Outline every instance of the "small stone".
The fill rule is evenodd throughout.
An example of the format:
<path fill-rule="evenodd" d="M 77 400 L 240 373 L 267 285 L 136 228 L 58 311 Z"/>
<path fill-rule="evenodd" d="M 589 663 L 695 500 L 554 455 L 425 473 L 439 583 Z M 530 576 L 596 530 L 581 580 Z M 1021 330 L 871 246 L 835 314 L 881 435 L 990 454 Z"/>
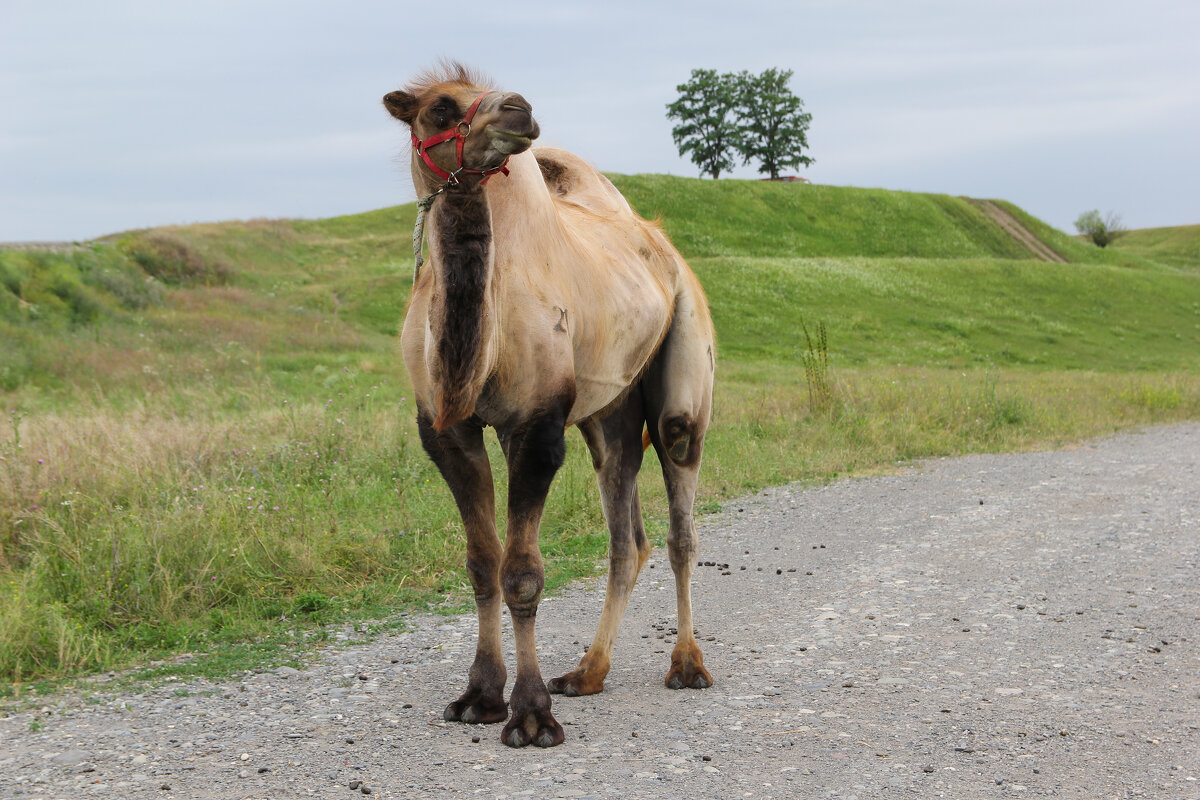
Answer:
<path fill-rule="evenodd" d="M 703 755 L 702 757 L 701 755 L 701 760 L 705 762 L 711 762 L 712 758 L 708 755 Z"/>
<path fill-rule="evenodd" d="M 250 758 L 249 754 L 244 752 L 239 757 L 241 761 L 248 761 Z"/>
<path fill-rule="evenodd" d="M 346 738 L 345 741 L 348 744 L 354 744 L 355 742 L 356 741 L 352 738 Z"/>
<path fill-rule="evenodd" d="M 163 783 L 159 788 L 160 790 L 169 791 L 171 790 L 171 786 L 168 784 Z"/>
<path fill-rule="evenodd" d="M 783 574 L 783 570 L 781 569 L 777 569 L 776 572 L 777 575 L 781 575 Z"/>
<path fill-rule="evenodd" d="M 634 738 L 638 738 L 638 734 L 636 731 L 632 731 L 634 732 L 631 732 L 631 737 Z"/>
<path fill-rule="evenodd" d="M 362 794 L 367 795 L 371 794 L 371 789 L 363 783 L 359 789 Z"/>
<path fill-rule="evenodd" d="M 259 767 L 257 771 L 259 773 L 257 774 L 262 774 L 270 772 L 270 768 L 265 766 L 263 767 Z"/>
<path fill-rule="evenodd" d="M 72 749 L 62 752 L 50 758 L 51 762 L 60 765 L 75 766 L 91 759 L 92 755 L 90 752 L 80 749 Z"/>
<path fill-rule="evenodd" d="M 932 765 L 925 765 L 927 766 L 923 767 L 923 772 L 928 773 L 932 773 L 936 770 L 935 769 Z"/>
<path fill-rule="evenodd" d="M 413 707 L 411 703 L 406 703 L 402 705 L 403 710 L 404 709 L 409 709 Z"/>
<path fill-rule="evenodd" d="M 243 779 L 248 778 L 249 774 L 248 770 L 243 769 L 238 772 L 238 778 Z"/>
<path fill-rule="evenodd" d="M 1019 610 L 1024 610 L 1027 606 L 1023 604 L 1019 604 L 1015 607 Z"/>
<path fill-rule="evenodd" d="M 473 736 L 472 739 L 472 743 L 478 743 L 481 741 L 481 737 L 477 736 Z"/>
<path fill-rule="evenodd" d="M 362 782 L 358 780 L 352 780 L 348 782 L 348 787 L 352 790 L 358 789 Z"/>

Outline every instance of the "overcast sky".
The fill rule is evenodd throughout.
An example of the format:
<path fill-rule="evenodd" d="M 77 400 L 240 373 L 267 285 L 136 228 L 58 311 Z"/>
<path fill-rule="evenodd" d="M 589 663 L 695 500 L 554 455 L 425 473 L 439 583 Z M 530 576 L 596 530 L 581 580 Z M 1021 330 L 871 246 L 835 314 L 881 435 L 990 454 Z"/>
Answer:
<path fill-rule="evenodd" d="M 537 0 L 409 2 L 252 2 L 73 2 L 0 0 L 0 241 L 81 239 L 151 225 L 260 217 L 324 217 L 413 201 L 405 131 L 383 111 L 379 98 L 440 57 L 461 59 L 532 102 L 545 142 L 572 149 L 608 172 L 699 175 L 675 150 L 664 108 L 693 68 L 760 71 L 770 66 L 793 70 L 792 88 L 813 115 L 809 139 L 816 164 L 800 173 L 819 183 L 937 192 L 1008 199 L 1065 231 L 1088 208 L 1119 212 L 1131 228 L 1200 223 L 1200 3 L 929 0 L 925 2 L 772 2 L 768 0 L 661 2 Z M 753 164 L 734 176 L 757 178 Z"/>

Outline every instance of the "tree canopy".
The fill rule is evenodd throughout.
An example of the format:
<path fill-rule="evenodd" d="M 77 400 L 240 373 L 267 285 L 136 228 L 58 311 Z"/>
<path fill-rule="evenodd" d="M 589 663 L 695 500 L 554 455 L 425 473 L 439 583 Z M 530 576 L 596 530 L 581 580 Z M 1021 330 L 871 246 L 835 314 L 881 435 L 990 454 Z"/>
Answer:
<path fill-rule="evenodd" d="M 781 169 L 812 165 L 814 160 L 802 152 L 808 148 L 807 133 L 813 115 L 803 112 L 803 101 L 790 91 L 788 84 L 793 74 L 791 70 L 771 68 L 756 76 L 743 72 L 740 80 L 739 115 L 740 151 L 746 164 L 754 160 L 761 161 L 758 172 L 767 174 L 770 178 L 777 179 Z"/>
<path fill-rule="evenodd" d="M 692 162 L 700 168 L 702 174 L 709 174 L 716 180 L 722 171 L 730 171 L 735 165 L 735 156 L 738 152 L 738 110 L 739 94 L 736 76 L 729 74 L 719 74 L 714 70 L 694 69 L 688 81 L 675 87 L 680 94 L 676 101 L 667 105 L 667 118 L 680 121 L 672 130 L 672 136 L 681 156 L 690 154 Z"/>
<path fill-rule="evenodd" d="M 813 115 L 804 112 L 803 101 L 788 88 L 793 71 L 770 68 L 757 75 L 744 71 L 737 73 L 719 73 L 714 70 L 694 69 L 689 81 L 676 87 L 680 98 L 667 106 L 667 118 L 679 121 L 671 133 L 681 156 L 689 154 L 702 173 L 717 179 L 721 173 L 732 170 L 739 155 L 745 165 L 754 160 L 761 161 L 759 171 L 776 180 L 783 168 L 811 165 L 815 161 L 803 152 L 808 148 L 807 133 Z"/>

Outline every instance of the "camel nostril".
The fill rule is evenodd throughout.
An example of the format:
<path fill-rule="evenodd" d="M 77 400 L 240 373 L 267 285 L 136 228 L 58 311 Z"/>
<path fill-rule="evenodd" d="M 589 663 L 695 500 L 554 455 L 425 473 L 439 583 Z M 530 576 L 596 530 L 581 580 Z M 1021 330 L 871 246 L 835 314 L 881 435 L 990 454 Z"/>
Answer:
<path fill-rule="evenodd" d="M 520 94 L 513 93 L 504 97 L 501 108 L 507 111 L 517 111 L 532 114 L 532 109 L 531 104 Z"/>

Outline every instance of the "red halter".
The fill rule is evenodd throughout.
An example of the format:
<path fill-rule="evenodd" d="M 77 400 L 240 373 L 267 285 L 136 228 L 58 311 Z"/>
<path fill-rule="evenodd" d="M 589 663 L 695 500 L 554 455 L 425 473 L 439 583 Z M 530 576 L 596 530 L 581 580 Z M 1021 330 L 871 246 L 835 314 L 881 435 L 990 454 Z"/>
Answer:
<path fill-rule="evenodd" d="M 479 106 L 488 93 L 485 92 L 475 99 L 460 123 L 454 127 L 423 140 L 418 139 L 415 133 L 411 134 L 414 148 L 431 171 L 449 184 L 457 184 L 459 174 L 480 175 L 484 177 L 481 186 L 491 176 L 499 172 L 508 175 L 507 158 L 497 167 L 485 170 L 469 169 L 464 166 L 463 153 L 466 137 L 471 133 L 471 122 Z M 457 169 L 452 173 L 447 172 L 435 164 L 427 151 L 430 147 L 456 138 L 456 151 Z"/>

